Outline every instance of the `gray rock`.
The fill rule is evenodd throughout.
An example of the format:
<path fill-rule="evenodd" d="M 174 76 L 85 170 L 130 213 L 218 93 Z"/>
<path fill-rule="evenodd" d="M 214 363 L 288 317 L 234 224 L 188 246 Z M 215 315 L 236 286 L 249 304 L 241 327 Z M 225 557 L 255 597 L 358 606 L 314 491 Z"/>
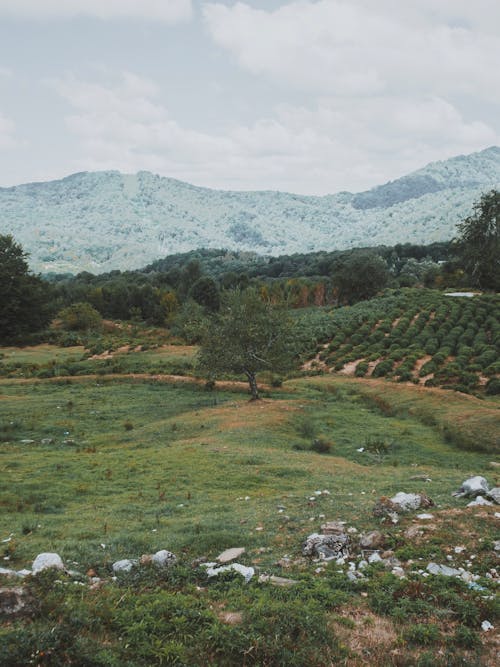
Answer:
<path fill-rule="evenodd" d="M 112 568 L 114 573 L 125 573 L 130 572 L 135 565 L 137 565 L 137 559 L 123 559 L 113 563 Z"/>
<path fill-rule="evenodd" d="M 455 492 L 451 495 L 458 497 L 469 497 L 473 498 L 479 495 L 486 495 L 489 491 L 488 484 L 485 478 L 481 476 L 474 476 L 464 481 L 458 491 Z"/>
<path fill-rule="evenodd" d="M 500 487 L 495 487 L 491 489 L 490 489 L 487 495 L 487 498 L 491 500 L 496 504 L 500 504 Z"/>
<path fill-rule="evenodd" d="M 368 556 L 368 561 L 370 564 L 383 562 L 383 560 L 378 552 L 375 551 L 374 553 L 370 554 L 369 558 Z"/>
<path fill-rule="evenodd" d="M 269 583 L 272 585 L 280 587 L 290 587 L 299 583 L 298 581 L 273 575 L 269 575 L 261 574 L 258 579 L 259 583 Z"/>
<path fill-rule="evenodd" d="M 383 545 L 384 539 L 384 535 L 379 531 L 375 530 L 367 533 L 362 534 L 359 539 L 359 544 L 362 549 L 376 549 Z"/>
<path fill-rule="evenodd" d="M 310 556 L 319 558 L 325 560 L 331 560 L 341 558 L 347 558 L 349 555 L 349 546 L 350 540 L 348 534 L 335 534 L 327 535 L 312 533 L 303 544 L 302 552 L 304 556 Z"/>
<path fill-rule="evenodd" d="M 47 445 L 54 444 L 54 442 L 55 442 L 53 438 L 45 438 L 41 440 L 41 444 L 43 445 Z"/>
<path fill-rule="evenodd" d="M 475 499 L 467 504 L 467 507 L 482 506 L 492 506 L 494 503 L 486 499 L 482 496 L 478 495 Z"/>
<path fill-rule="evenodd" d="M 452 576 L 460 576 L 461 572 L 458 570 L 445 565 L 438 564 L 431 562 L 426 568 L 428 572 L 435 575 Z"/>
<path fill-rule="evenodd" d="M 23 587 L 16 587 L 14 588 L 0 588 L 0 615 L 14 615 L 19 613 L 24 610 L 27 605 L 27 597 Z"/>
<path fill-rule="evenodd" d="M 398 492 L 395 496 L 390 499 L 391 503 L 396 506 L 398 512 L 408 512 L 424 507 L 429 507 L 434 504 L 432 500 L 423 494 L 408 493 L 402 492 Z"/>
<path fill-rule="evenodd" d="M 177 557 L 171 552 L 167 550 L 161 550 L 152 555 L 151 561 L 155 565 L 161 567 L 167 567 L 173 565 L 177 561 Z"/>
<path fill-rule="evenodd" d="M 7 568 L 0 567 L 0 576 L 17 576 L 17 572 L 11 569 Z"/>
<path fill-rule="evenodd" d="M 23 439 L 19 441 L 21 442 L 19 443 L 24 444 L 31 444 L 35 443 L 35 440 L 31 439 Z"/>
<path fill-rule="evenodd" d="M 64 570 L 64 565 L 62 560 L 60 556 L 56 553 L 42 553 L 37 556 L 33 562 L 32 567 L 32 573 L 37 574 L 42 571 L 46 569 L 55 568 L 55 569 Z"/>
<path fill-rule="evenodd" d="M 231 548 L 224 551 L 217 557 L 217 561 L 222 564 L 232 562 L 230 561 L 235 560 L 241 556 L 245 552 L 245 548 L 242 547 L 238 548 Z"/>

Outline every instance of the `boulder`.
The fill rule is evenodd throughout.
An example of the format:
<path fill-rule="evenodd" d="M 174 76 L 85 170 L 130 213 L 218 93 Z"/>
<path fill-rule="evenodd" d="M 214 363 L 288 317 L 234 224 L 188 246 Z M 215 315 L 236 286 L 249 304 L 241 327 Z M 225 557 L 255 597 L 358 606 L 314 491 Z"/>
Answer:
<path fill-rule="evenodd" d="M 467 504 L 467 507 L 482 506 L 492 506 L 493 504 L 491 501 L 487 500 L 482 496 L 478 495 L 475 499 Z"/>
<path fill-rule="evenodd" d="M 495 487 L 491 489 L 490 489 L 487 495 L 487 498 L 491 500 L 496 504 L 500 504 L 500 487 Z"/>
<path fill-rule="evenodd" d="M 371 550 L 373 549 L 377 549 L 383 545 L 385 539 L 383 534 L 379 531 L 375 530 L 367 533 L 362 534 L 359 539 L 359 544 L 362 549 L 367 549 Z"/>
<path fill-rule="evenodd" d="M 32 573 L 37 574 L 42 571 L 48 569 L 52 568 L 60 570 L 65 570 L 64 565 L 62 560 L 60 556 L 56 553 L 42 553 L 37 556 L 33 562 L 32 567 Z"/>
<path fill-rule="evenodd" d="M 480 495 L 486 495 L 489 491 L 488 484 L 485 478 L 481 476 L 474 476 L 464 481 L 458 491 L 454 492 L 452 495 L 456 497 L 467 497 L 474 498 Z"/>
<path fill-rule="evenodd" d="M 222 564 L 228 563 L 240 557 L 245 552 L 245 548 L 241 547 L 237 548 L 229 548 L 224 551 L 217 557 L 217 561 Z"/>
<path fill-rule="evenodd" d="M 446 565 L 438 564 L 431 562 L 426 568 L 428 572 L 435 575 L 450 576 L 460 576 L 461 574 L 460 570 L 450 567 Z"/>
<path fill-rule="evenodd" d="M 433 501 L 425 495 L 421 494 L 399 492 L 389 500 L 396 506 L 396 511 L 403 512 L 407 512 L 422 508 L 430 507 L 434 505 Z"/>
<path fill-rule="evenodd" d="M 161 550 L 153 554 L 151 559 L 153 564 L 159 567 L 167 567 L 173 565 L 177 561 L 177 557 L 171 552 L 167 550 Z"/>
<path fill-rule="evenodd" d="M 348 535 L 344 533 L 340 533 L 328 535 L 313 533 L 306 540 L 303 544 L 302 551 L 303 555 L 313 557 L 319 558 L 323 560 L 332 560 L 342 558 L 347 558 L 349 555 L 349 546 L 350 540 Z"/>
<path fill-rule="evenodd" d="M 133 559 L 124 559 L 117 561 L 112 565 L 112 569 L 115 574 L 120 573 L 126 573 L 130 572 L 135 565 L 137 565 L 137 560 Z"/>

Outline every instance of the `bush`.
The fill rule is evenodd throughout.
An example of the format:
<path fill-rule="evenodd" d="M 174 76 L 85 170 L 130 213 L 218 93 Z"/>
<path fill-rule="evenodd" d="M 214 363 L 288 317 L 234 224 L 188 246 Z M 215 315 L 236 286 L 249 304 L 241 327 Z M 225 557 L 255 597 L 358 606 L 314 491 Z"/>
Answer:
<path fill-rule="evenodd" d="M 60 311 L 57 316 L 60 321 L 63 329 L 71 331 L 78 331 L 99 330 L 102 325 L 102 317 L 98 311 L 90 304 L 86 302 L 78 302 Z"/>
<path fill-rule="evenodd" d="M 500 379 L 498 378 L 491 378 L 486 385 L 485 392 L 488 395 L 499 395 L 500 393 Z"/>
<path fill-rule="evenodd" d="M 320 438 L 313 439 L 311 446 L 311 450 L 317 453 L 325 454 L 330 452 L 333 444 Z"/>
<path fill-rule="evenodd" d="M 406 630 L 404 634 L 404 638 L 409 644 L 426 645 L 434 644 L 440 640 L 440 632 L 438 627 L 434 624 L 428 624 L 418 623 Z"/>
<path fill-rule="evenodd" d="M 383 360 L 376 365 L 373 371 L 372 376 L 376 378 L 377 377 L 382 377 L 388 375 L 392 370 L 393 366 L 393 362 L 390 360 Z"/>

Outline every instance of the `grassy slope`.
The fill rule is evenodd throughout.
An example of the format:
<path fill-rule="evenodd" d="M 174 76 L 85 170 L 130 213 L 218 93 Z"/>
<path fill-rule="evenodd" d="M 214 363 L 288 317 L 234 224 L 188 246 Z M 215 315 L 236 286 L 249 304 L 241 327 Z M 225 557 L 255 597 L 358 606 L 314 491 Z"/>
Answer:
<path fill-rule="evenodd" d="M 436 519 L 422 537 L 410 543 L 402 536 L 413 517 L 388 530 L 388 543 L 402 559 L 444 562 L 455 544 L 467 545 L 464 555 L 453 555 L 455 565 L 463 564 L 471 552 L 477 553 L 473 570 L 483 575 L 493 563 L 494 509 L 470 510 L 450 495 L 469 474 L 485 474 L 493 485 L 497 471 L 487 469 L 495 446 L 493 428 L 498 421 L 498 402 L 377 382 L 321 377 L 295 380 L 261 402 L 251 403 L 237 389 L 207 393 L 201 387 L 149 381 L 83 380 L 74 385 L 59 381 L 20 384 L 6 379 L 0 385 L 2 487 L 0 491 L 0 538 L 14 533 L 12 541 L 2 544 L 7 564 L 23 568 L 40 551 L 58 551 L 67 562 L 84 573 L 89 567 L 107 579 L 111 562 L 168 547 L 186 563 L 200 556 L 211 558 L 228 546 L 245 546 L 248 552 L 241 561 L 281 575 L 275 561 L 287 553 L 298 558 L 302 540 L 325 520 L 341 519 L 361 530 L 381 527 L 370 511 L 377 498 L 400 491 L 424 491 L 437 502 Z M 47 664 L 65 664 L 76 655 L 82 664 L 228 664 L 297 665 L 364 664 L 363 650 L 370 648 L 373 664 L 426 664 L 426 645 L 454 656 L 466 655 L 468 663 L 450 662 L 441 664 L 491 664 L 491 645 L 476 659 L 477 624 L 493 611 L 471 601 L 474 593 L 460 589 L 460 599 L 468 599 L 478 616 L 468 620 L 472 638 L 447 642 L 457 616 L 435 611 L 460 603 L 443 600 L 424 610 L 423 599 L 440 599 L 436 591 L 419 588 L 404 591 L 409 607 L 401 612 L 396 579 L 376 571 L 371 584 L 350 587 L 332 563 L 318 579 L 313 565 L 293 567 L 290 575 L 303 581 L 299 588 L 281 592 L 253 583 L 244 588 L 239 582 L 207 584 L 197 569 L 161 577 L 151 574 L 118 588 L 108 585 L 99 593 L 58 593 L 52 584 L 36 594 L 44 599 L 46 622 L 4 628 L 5 647 L 0 664 L 16 664 L 12 656 L 22 647 L 16 631 L 33 638 L 25 642 L 30 651 L 56 646 Z M 409 636 L 414 614 L 438 628 L 438 637 Z M 379 459 L 356 451 L 372 437 L 388 443 L 388 453 Z M 330 455 L 315 454 L 308 449 L 314 435 L 333 443 Z M 90 629 L 86 640 L 94 662 L 82 661 L 88 646 L 74 644 L 79 622 Z M 245 625 L 231 626 L 221 619 L 221 609 L 242 612 Z M 56 616 L 68 632 L 59 638 L 47 639 L 44 634 Z M 490 453 L 456 448 L 487 438 Z M 176 626 L 163 609 L 173 607 L 185 620 L 184 630 Z M 316 489 L 328 489 L 332 495 L 308 500 Z M 385 633 L 382 645 L 370 628 L 381 625 Z M 430 476 L 431 483 L 410 479 L 416 475 Z M 383 592 L 394 591 L 384 608 Z M 98 618 L 99 627 L 82 619 Z M 128 649 L 117 637 L 127 636 Z M 387 662 L 388 648 L 397 652 Z M 447 579 L 446 592 L 455 588 Z M 452 424 L 458 435 L 446 430 Z"/>

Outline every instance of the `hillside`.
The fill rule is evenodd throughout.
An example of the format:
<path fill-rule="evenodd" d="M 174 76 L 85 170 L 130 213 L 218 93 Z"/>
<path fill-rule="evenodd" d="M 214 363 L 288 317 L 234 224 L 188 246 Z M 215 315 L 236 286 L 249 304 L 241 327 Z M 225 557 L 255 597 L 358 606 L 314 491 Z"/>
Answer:
<path fill-rule="evenodd" d="M 94 272 L 143 266 L 163 256 L 202 247 L 240 249 L 271 255 L 403 242 L 428 243 L 453 238 L 457 222 L 465 217 L 481 193 L 500 185 L 500 148 L 492 147 L 480 152 L 431 164 L 409 175 L 362 193 L 353 194 L 345 192 L 326 196 L 304 196 L 278 192 L 232 192 L 206 189 L 146 172 L 130 175 L 114 172 L 78 173 L 56 181 L 0 188 L 0 233 L 11 233 L 31 255 L 31 267 L 37 271 L 77 272 L 84 269 Z"/>

